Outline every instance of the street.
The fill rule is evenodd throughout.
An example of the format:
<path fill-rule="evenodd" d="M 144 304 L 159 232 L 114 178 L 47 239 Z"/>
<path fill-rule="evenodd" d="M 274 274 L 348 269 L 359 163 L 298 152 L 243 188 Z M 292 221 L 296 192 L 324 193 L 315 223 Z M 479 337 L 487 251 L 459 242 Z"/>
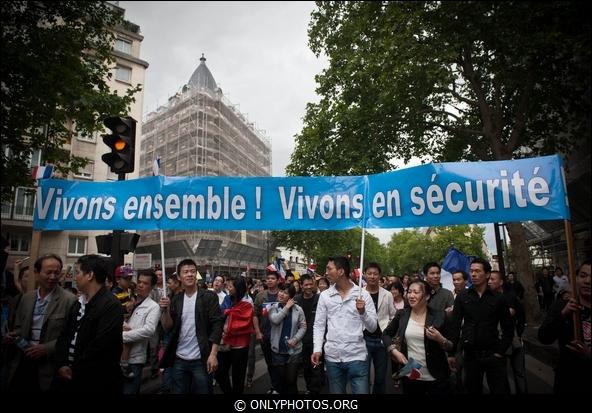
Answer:
<path fill-rule="evenodd" d="M 528 390 L 529 394 L 552 394 L 554 373 L 552 367 L 544 363 L 531 355 L 527 354 L 526 359 L 527 376 Z M 265 363 L 260 347 L 257 345 L 257 358 L 252 388 L 245 388 L 245 394 L 265 394 L 270 387 L 270 382 Z M 143 382 L 141 394 L 157 394 L 160 390 L 161 378 L 149 379 L 149 372 L 145 369 L 145 376 L 147 380 Z M 387 394 L 401 394 L 400 388 L 394 388 L 390 379 L 391 371 L 389 362 L 389 368 L 387 372 L 387 384 L 386 388 Z M 304 378 L 300 375 L 298 378 L 298 389 L 302 395 L 306 389 Z M 217 385 L 214 390 L 214 394 L 223 394 Z M 486 382 L 484 379 L 484 393 L 488 393 Z M 328 390 L 326 386 L 323 392 L 327 394 Z M 510 381 L 511 388 L 513 389 L 513 382 Z"/>

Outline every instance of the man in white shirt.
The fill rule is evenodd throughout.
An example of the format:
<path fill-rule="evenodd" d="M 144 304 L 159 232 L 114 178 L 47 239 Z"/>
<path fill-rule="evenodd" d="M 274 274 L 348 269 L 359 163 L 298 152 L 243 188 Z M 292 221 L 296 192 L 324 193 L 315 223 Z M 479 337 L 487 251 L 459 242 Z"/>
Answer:
<path fill-rule="evenodd" d="M 217 296 L 211 291 L 198 289 L 197 282 L 197 265 L 192 259 L 184 259 L 178 264 L 177 269 L 185 293 L 175 295 L 172 300 L 167 297 L 160 298 L 160 306 L 162 310 L 161 322 L 165 331 L 171 330 L 171 337 L 162 359 L 161 368 L 172 367 L 171 374 L 171 393 L 176 394 L 188 394 L 193 392 L 199 394 L 212 394 L 212 388 L 208 377 L 216 371 L 218 365 L 217 354 L 222 335 L 223 325 L 223 316 L 219 305 Z"/>
<path fill-rule="evenodd" d="M 221 306 L 227 294 L 225 290 L 225 277 L 222 275 L 217 275 L 214 279 L 211 291 L 212 291 L 218 296 L 219 304 Z"/>
<path fill-rule="evenodd" d="M 160 307 L 155 301 L 151 299 L 150 294 L 157 281 L 157 275 L 150 269 L 138 271 L 136 291 L 136 301 L 129 320 L 123 326 L 123 343 L 130 346 L 129 358 L 128 363 L 133 373 L 133 377 L 124 383 L 124 394 L 139 394 L 141 385 L 142 375 L 142 370 L 146 362 L 146 357 L 148 342 L 154 337 L 160 316 Z"/>
<path fill-rule="evenodd" d="M 364 338 L 363 331 L 374 332 L 377 327 L 377 315 L 371 296 L 350 280 L 350 266 L 347 258 L 343 257 L 330 258 L 326 267 L 326 276 L 332 286 L 320 294 L 317 309 L 313 331 L 314 352 L 311 357 L 311 361 L 318 368 L 326 332 L 326 341 L 324 345 L 327 377 L 331 394 L 345 394 L 348 378 L 351 385 L 352 394 L 369 394 L 368 371 L 368 354 Z"/>

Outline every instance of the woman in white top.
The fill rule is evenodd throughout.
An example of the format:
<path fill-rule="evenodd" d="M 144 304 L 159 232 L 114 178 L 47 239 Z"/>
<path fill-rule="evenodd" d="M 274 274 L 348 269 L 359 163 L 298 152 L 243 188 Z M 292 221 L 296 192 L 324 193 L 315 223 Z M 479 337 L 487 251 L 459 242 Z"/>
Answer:
<path fill-rule="evenodd" d="M 383 333 L 383 342 L 390 356 L 400 364 L 405 366 L 411 358 L 421 365 L 419 372 L 403 377 L 402 385 L 404 394 L 447 394 L 449 390 L 449 382 L 450 370 L 448 365 L 446 351 L 452 350 L 453 344 L 445 338 L 446 330 L 446 316 L 444 311 L 430 309 L 427 305 L 431 292 L 431 287 L 425 281 L 417 280 L 410 283 L 407 296 L 410 307 L 398 311 Z"/>
<path fill-rule="evenodd" d="M 393 297 L 394 302 L 394 306 L 397 311 L 404 309 L 408 304 L 404 296 L 404 288 L 402 284 L 398 282 L 394 282 L 390 287 L 390 291 Z"/>

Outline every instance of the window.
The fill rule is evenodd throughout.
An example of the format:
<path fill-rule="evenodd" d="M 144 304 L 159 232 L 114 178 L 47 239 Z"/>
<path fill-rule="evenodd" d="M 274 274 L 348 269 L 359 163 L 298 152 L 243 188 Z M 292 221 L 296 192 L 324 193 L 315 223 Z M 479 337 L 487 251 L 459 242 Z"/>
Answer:
<path fill-rule="evenodd" d="M 84 135 L 80 132 L 78 132 L 77 139 L 80 141 L 88 142 L 92 143 L 96 143 L 98 132 L 95 132 L 90 135 Z"/>
<path fill-rule="evenodd" d="M 115 44 L 115 50 L 128 54 L 131 54 L 131 50 L 132 42 L 129 41 L 121 38 L 117 38 Z"/>
<path fill-rule="evenodd" d="M 35 195 L 33 191 L 29 188 L 18 187 L 16 192 L 14 212 L 14 219 L 21 220 L 32 220 L 33 216 Z"/>
<path fill-rule="evenodd" d="M 131 69 L 126 67 L 121 66 L 117 66 L 115 76 L 116 80 L 122 81 L 127 83 L 131 83 Z"/>
<path fill-rule="evenodd" d="M 18 233 L 14 234 L 14 233 L 10 234 L 4 234 L 9 243 L 11 252 L 29 252 L 29 250 L 31 235 L 29 234 Z"/>
<path fill-rule="evenodd" d="M 86 252 L 86 247 L 87 237 L 69 237 L 68 250 L 68 255 L 73 256 L 83 256 Z"/>
<path fill-rule="evenodd" d="M 93 179 L 94 169 L 94 162 L 90 161 L 86 166 L 73 176 L 80 178 L 92 180 Z"/>

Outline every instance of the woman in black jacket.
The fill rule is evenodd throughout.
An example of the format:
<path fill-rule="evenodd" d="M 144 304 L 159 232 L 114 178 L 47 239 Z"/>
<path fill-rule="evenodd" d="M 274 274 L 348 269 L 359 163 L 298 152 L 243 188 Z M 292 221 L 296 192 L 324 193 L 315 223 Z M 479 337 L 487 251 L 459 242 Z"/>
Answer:
<path fill-rule="evenodd" d="M 383 342 L 390 356 L 400 364 L 406 364 L 411 357 L 423 366 L 419 369 L 421 376 L 416 378 L 403 377 L 403 393 L 408 394 L 446 394 L 449 390 L 449 382 L 450 370 L 448 365 L 446 351 L 452 350 L 453 343 L 445 338 L 446 330 L 445 322 L 446 318 L 444 311 L 434 310 L 427 307 L 428 300 L 431 295 L 431 287 L 425 281 L 417 280 L 409 285 L 407 297 L 410 307 L 403 310 L 398 311 L 383 333 Z"/>

